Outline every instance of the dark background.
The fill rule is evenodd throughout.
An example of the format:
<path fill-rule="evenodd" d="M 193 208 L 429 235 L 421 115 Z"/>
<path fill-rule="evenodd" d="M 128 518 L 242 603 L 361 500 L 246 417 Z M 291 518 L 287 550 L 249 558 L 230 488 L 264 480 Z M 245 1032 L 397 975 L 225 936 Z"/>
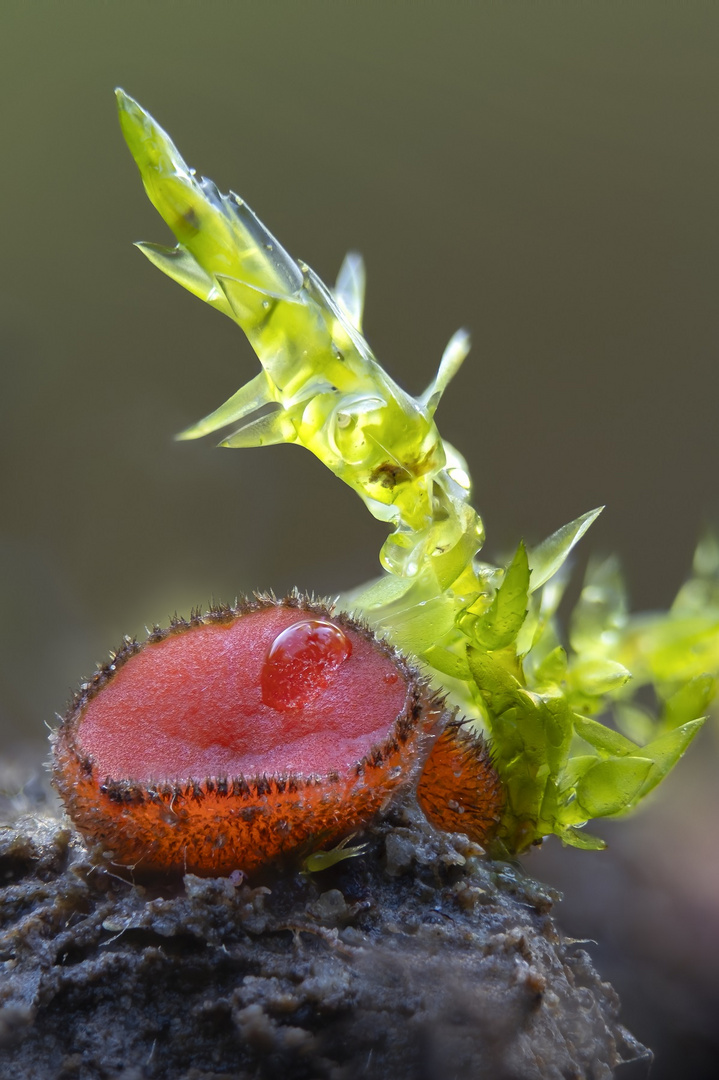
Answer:
<path fill-rule="evenodd" d="M 0 291 L 0 725 L 10 754 L 39 760 L 45 752 L 44 722 L 63 709 L 71 688 L 123 636 L 192 606 L 254 588 L 299 586 L 330 594 L 374 576 L 385 528 L 310 455 L 288 446 L 230 453 L 205 442 L 174 444 L 172 435 L 222 402 L 259 367 L 240 331 L 158 273 L 130 245 L 135 238 L 168 242 L 167 230 L 147 201 L 115 120 L 112 88 L 119 83 L 155 114 L 196 169 L 242 194 L 290 251 L 331 282 L 347 247 L 361 248 L 369 269 L 366 331 L 383 365 L 411 393 L 425 388 L 450 334 L 461 324 L 473 330 L 474 349 L 438 412 L 439 429 L 468 456 L 488 534 L 486 557 L 497 558 L 522 535 L 531 543 L 598 503 L 608 508 L 583 543 L 578 572 L 588 553 L 620 552 L 636 608 L 666 607 L 686 573 L 700 526 L 719 517 L 717 408 L 719 117 L 719 6 L 702 3 L 233 3 L 228 0 L 22 3 L 5 0 L 0 10 L 2 256 Z M 631 823 L 608 827 L 609 855 L 564 852 L 552 841 L 527 868 L 565 888 L 562 922 L 576 937 L 594 937 L 593 956 L 623 994 L 627 1024 L 661 1051 L 655 1077 L 714 1075 L 719 951 L 716 738 L 707 730 L 655 805 Z"/>

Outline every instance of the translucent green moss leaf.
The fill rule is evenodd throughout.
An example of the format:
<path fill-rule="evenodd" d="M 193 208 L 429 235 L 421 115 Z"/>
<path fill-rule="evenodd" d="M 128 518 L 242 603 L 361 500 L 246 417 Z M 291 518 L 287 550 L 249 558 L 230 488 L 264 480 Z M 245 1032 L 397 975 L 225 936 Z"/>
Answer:
<path fill-rule="evenodd" d="M 361 334 L 366 285 L 366 275 L 364 261 L 358 252 L 349 252 L 345 257 L 339 271 L 335 288 L 335 295 L 341 308 L 354 328 Z"/>
<path fill-rule="evenodd" d="M 351 847 L 347 846 L 356 834 L 352 834 L 338 843 L 334 848 L 325 850 L 317 850 L 305 858 L 302 865 L 304 874 L 318 873 L 328 869 L 343 861 L 363 855 L 368 845 L 365 843 Z"/>
<path fill-rule="evenodd" d="M 454 604 L 451 598 L 445 595 L 441 595 L 395 613 L 391 617 L 392 640 L 404 651 L 420 656 L 454 628 Z M 381 620 L 376 623 L 378 630 L 384 628 Z"/>
<path fill-rule="evenodd" d="M 234 423 L 274 401 L 272 386 L 267 377 L 266 373 L 262 371 L 239 390 L 225 403 L 206 417 L 176 436 L 179 441 L 198 438 Z"/>
<path fill-rule="evenodd" d="M 249 421 L 226 438 L 221 441 L 220 446 L 232 448 L 247 448 L 278 444 L 293 441 L 294 430 L 291 421 L 283 410 L 279 410 Z"/>
<path fill-rule="evenodd" d="M 576 797 L 582 820 L 611 815 L 621 811 L 634 801 L 642 788 L 653 765 L 652 761 L 642 757 L 622 756 L 624 757 L 601 760 L 588 770 L 577 784 Z"/>
<path fill-rule="evenodd" d="M 643 745 L 650 741 L 656 731 L 656 718 L 646 709 L 631 701 L 618 701 L 613 704 L 613 714 L 617 728 L 627 739 L 638 745 Z"/>
<path fill-rule="evenodd" d="M 467 651 L 468 664 L 476 685 L 482 697 L 494 716 L 499 716 L 517 705 L 517 696 L 522 690 L 521 683 L 493 658 L 481 650 L 470 646 Z"/>
<path fill-rule="evenodd" d="M 557 833 L 563 844 L 584 850 L 598 851 L 606 849 L 606 842 L 600 838 L 587 833 L 581 832 L 576 828 L 558 828 Z"/>
<path fill-rule="evenodd" d="M 146 256 L 151 263 L 198 298 L 210 304 L 231 318 L 232 311 L 224 295 L 218 288 L 212 277 L 204 271 L 187 249 L 181 244 L 172 249 L 161 245 L 139 242 L 134 245 Z"/>
<path fill-rule="evenodd" d="M 689 721 L 702 716 L 716 695 L 717 687 L 717 679 L 710 675 L 706 674 L 696 677 L 680 688 L 669 698 L 665 704 L 661 720 L 661 726 L 666 729 L 674 729 Z"/>
<path fill-rule="evenodd" d="M 460 651 L 455 652 L 447 648 L 437 645 L 430 646 L 423 654 L 424 660 L 436 671 L 455 679 L 466 681 L 471 677 L 465 653 L 465 647 L 463 643 Z"/>
<path fill-rule="evenodd" d="M 574 714 L 574 725 L 576 733 L 603 755 L 619 756 L 634 755 L 639 749 L 637 744 L 598 721 Z"/>
<path fill-rule="evenodd" d="M 566 563 L 543 585 L 532 594 L 531 583 L 527 615 L 516 638 L 516 649 L 518 656 L 524 657 L 530 667 L 535 667 L 556 644 L 556 634 L 553 625 L 553 619 L 569 580 L 568 569 Z M 533 653 L 532 659 L 527 660 L 529 653 Z M 547 637 L 555 639 L 548 644 Z"/>
<path fill-rule="evenodd" d="M 530 592 L 534 592 L 558 571 L 571 551 L 602 511 L 604 507 L 599 507 L 585 514 L 559 529 L 529 553 L 529 565 L 531 572 Z"/>
<path fill-rule="evenodd" d="M 579 601 L 572 614 L 570 626 L 570 644 L 578 654 L 597 655 L 605 654 L 617 646 L 618 637 L 627 622 L 627 600 L 621 572 L 617 558 L 611 558 L 598 562 L 590 562 L 585 578 Z"/>
<path fill-rule="evenodd" d="M 561 645 L 556 645 L 544 657 L 534 670 L 533 679 L 537 688 L 545 691 L 552 688 L 559 691 L 566 678 L 567 670 L 567 655 L 565 650 Z M 525 672 L 528 667 L 525 663 Z"/>
<path fill-rule="evenodd" d="M 476 622 L 474 628 L 474 637 L 481 646 L 490 650 L 503 648 L 516 638 L 527 612 L 527 603 L 530 575 L 527 554 L 524 544 L 520 542 L 515 555 L 507 569 L 502 583 L 497 591 L 491 607 Z"/>
<path fill-rule="evenodd" d="M 621 664 L 611 659 L 591 657 L 585 660 L 577 659 L 570 665 L 569 676 L 572 685 L 583 694 L 589 696 L 602 696 L 617 690 L 631 678 L 631 673 Z"/>
<path fill-rule="evenodd" d="M 697 676 L 719 671 L 719 613 L 709 609 L 693 615 L 676 616 L 672 613 L 666 616 L 653 615 L 631 619 L 617 649 L 617 659 L 630 669 L 642 681 L 675 688 Z"/>
<path fill-rule="evenodd" d="M 432 382 L 419 399 L 429 412 L 433 415 L 448 384 L 453 379 L 470 350 L 471 344 L 469 333 L 463 329 L 459 329 L 451 338 L 442 356 L 437 374 Z"/>
<path fill-rule="evenodd" d="M 414 588 L 416 583 L 413 579 L 399 578 L 387 573 L 359 588 L 350 590 L 340 595 L 338 603 L 345 610 L 363 612 L 370 616 L 376 610 L 388 611 L 393 605 L 402 600 Z"/>
<path fill-rule="evenodd" d="M 484 529 L 481 521 L 472 509 L 452 497 L 450 515 L 455 523 L 451 532 L 447 527 L 448 547 L 444 549 L 438 545 L 425 567 L 434 575 L 440 589 L 447 590 L 456 583 L 462 575 L 466 573 L 468 582 L 474 580 L 473 558 L 484 540 Z"/>
<path fill-rule="evenodd" d="M 668 773 L 682 756 L 703 725 L 705 719 L 701 718 L 688 722 L 661 736 L 642 747 L 640 752 L 643 757 L 651 760 L 652 766 L 639 790 L 631 801 L 616 813 L 626 813 L 635 807 L 649 792 L 653 790 Z"/>
<path fill-rule="evenodd" d="M 569 568 L 565 562 L 534 595 L 539 597 L 540 602 L 539 611 L 539 631 L 554 618 L 570 580 Z"/>
<path fill-rule="evenodd" d="M 558 790 L 560 794 L 568 796 L 568 801 L 572 799 L 577 785 L 586 772 L 595 765 L 598 760 L 596 754 L 576 754 L 569 758 L 558 782 Z"/>

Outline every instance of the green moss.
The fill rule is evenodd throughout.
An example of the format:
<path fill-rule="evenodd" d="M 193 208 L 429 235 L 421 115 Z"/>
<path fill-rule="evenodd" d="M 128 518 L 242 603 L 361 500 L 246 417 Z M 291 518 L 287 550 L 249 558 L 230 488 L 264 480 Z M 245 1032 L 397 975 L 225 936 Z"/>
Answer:
<path fill-rule="evenodd" d="M 632 811 L 670 770 L 702 726 L 702 716 L 715 694 L 719 657 L 719 543 L 707 537 L 697 551 L 694 574 L 666 616 L 630 617 L 616 561 L 591 565 L 564 646 L 555 616 L 567 581 L 566 558 L 601 511 L 589 511 L 529 551 L 521 542 L 507 568 L 491 566 L 476 559 L 485 535 L 480 517 L 469 502 L 471 484 L 465 460 L 440 435 L 433 417 L 442 395 L 469 351 L 469 336 L 461 330 L 449 341 L 435 379 L 418 399 L 408 395 L 384 372 L 361 333 L 365 275 L 361 257 L 349 254 L 331 291 L 309 267 L 293 260 L 238 196 L 220 194 L 211 181 L 197 178 L 162 129 L 134 100 L 117 90 L 122 129 L 150 199 L 179 241 L 173 250 L 150 244 L 137 245 L 158 268 L 239 324 L 257 354 L 263 370 L 217 410 L 178 436 L 190 440 L 233 425 L 221 446 L 245 447 L 284 442 L 305 446 L 361 497 L 372 514 L 393 528 L 380 553 L 384 576 L 340 600 L 421 660 L 470 717 L 490 732 L 495 762 L 508 796 L 497 850 L 518 853 L 552 832 L 574 847 L 599 848 L 603 842 L 579 830 L 588 820 Z M 652 684 L 661 707 L 655 716 L 632 700 L 639 686 Z"/>

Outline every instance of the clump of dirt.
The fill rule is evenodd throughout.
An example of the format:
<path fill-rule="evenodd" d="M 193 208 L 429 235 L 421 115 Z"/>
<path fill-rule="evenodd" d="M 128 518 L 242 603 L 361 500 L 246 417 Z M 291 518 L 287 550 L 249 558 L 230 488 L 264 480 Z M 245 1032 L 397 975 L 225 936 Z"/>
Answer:
<path fill-rule="evenodd" d="M 549 914 L 556 896 L 509 864 L 491 862 L 465 836 L 436 833 L 412 804 L 365 831 L 366 852 L 311 877 L 293 871 L 247 884 L 239 875 L 137 884 L 93 863 L 78 833 L 50 807 L 0 826 L 0 1078 L 87 1080 L 434 1080 L 533 1080 L 611 1077 L 619 1064 L 648 1054 L 619 1024 L 617 994 L 600 980 L 585 952 L 563 939 Z"/>

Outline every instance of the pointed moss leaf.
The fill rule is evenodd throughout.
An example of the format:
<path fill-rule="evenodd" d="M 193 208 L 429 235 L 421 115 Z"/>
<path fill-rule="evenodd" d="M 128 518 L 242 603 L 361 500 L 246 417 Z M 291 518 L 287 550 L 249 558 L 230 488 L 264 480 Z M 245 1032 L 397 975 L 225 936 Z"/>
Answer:
<path fill-rule="evenodd" d="M 419 656 L 444 637 L 453 628 L 455 611 L 451 596 L 442 595 L 392 615 L 391 626 L 391 638 L 401 649 Z M 381 621 L 378 627 L 382 628 Z"/>
<path fill-rule="evenodd" d="M 459 497 L 463 499 L 469 497 L 472 487 L 468 464 L 465 457 L 451 444 L 444 438 L 442 443 L 446 459 L 445 469 L 448 477 L 459 490 Z"/>
<path fill-rule="evenodd" d="M 241 427 L 225 439 L 221 441 L 220 446 L 229 448 L 248 447 L 256 447 L 295 441 L 296 435 L 284 409 L 278 409 L 249 422 Z"/>
<path fill-rule="evenodd" d="M 507 670 L 481 650 L 471 646 L 467 650 L 467 657 L 470 671 L 480 693 L 488 707 L 496 716 L 517 704 L 517 696 L 521 689 L 521 684 Z"/>
<path fill-rule="evenodd" d="M 518 656 L 523 657 L 527 655 L 533 647 L 540 636 L 546 624 L 541 620 L 541 594 L 537 592 L 531 594 L 531 577 L 530 579 L 530 591 L 527 614 L 516 638 L 515 647 Z"/>
<path fill-rule="evenodd" d="M 565 695 L 548 693 L 538 697 L 541 703 L 540 709 L 551 721 L 545 720 L 545 728 L 547 736 L 548 754 L 554 777 L 558 776 L 560 771 L 564 768 L 573 732 L 573 715 Z"/>
<path fill-rule="evenodd" d="M 615 721 L 618 729 L 627 739 L 640 746 L 644 745 L 650 741 L 656 730 L 656 718 L 646 710 L 631 702 L 620 701 L 614 703 L 613 710 Z"/>
<path fill-rule="evenodd" d="M 121 127 L 126 141 L 140 171 L 147 195 L 176 237 L 210 276 L 220 273 L 236 275 L 251 283 L 262 284 L 283 293 L 296 291 L 302 284 L 302 274 L 297 265 L 242 200 L 231 194 L 223 196 L 211 181 L 198 177 L 188 166 L 168 135 L 136 101 L 119 89 L 116 93 Z"/>
<path fill-rule="evenodd" d="M 467 330 L 459 329 L 451 338 L 444 351 L 437 374 L 432 382 L 419 399 L 429 413 L 433 415 L 448 384 L 453 379 L 470 350 L 471 345 L 470 336 Z"/>
<path fill-rule="evenodd" d="M 590 696 L 601 696 L 616 691 L 631 678 L 631 673 L 621 664 L 610 659 L 596 658 L 592 659 L 575 661 L 570 668 L 570 676 L 572 684 L 583 694 Z"/>
<path fill-rule="evenodd" d="M 669 772 L 684 753 L 703 725 L 705 719 L 696 719 L 662 735 L 640 749 L 641 756 L 651 760 L 652 767 L 636 796 L 621 812 L 626 812 L 634 808 Z"/>
<path fill-rule="evenodd" d="M 587 819 L 619 813 L 630 805 L 639 793 L 652 767 L 652 761 L 647 758 L 626 756 L 598 761 L 581 779 L 577 785 L 576 791 L 577 801 L 586 813 Z"/>
<path fill-rule="evenodd" d="M 245 281 L 240 278 L 222 274 L 217 274 L 216 279 L 234 316 L 248 335 L 249 339 L 253 340 L 252 331 L 269 322 L 268 314 L 273 314 L 277 302 L 282 301 L 283 304 L 299 306 L 301 301 L 293 295 L 286 296 L 260 287 L 253 283 Z"/>
<path fill-rule="evenodd" d="M 363 257 L 357 252 L 348 252 L 344 259 L 339 271 L 334 292 L 336 299 L 352 325 L 359 333 L 362 329 L 362 323 L 366 284 L 366 273 Z"/>
<path fill-rule="evenodd" d="M 618 732 L 595 720 L 574 714 L 574 727 L 577 734 L 586 742 L 603 754 L 619 757 L 638 753 L 643 753 L 636 744 Z"/>
<path fill-rule="evenodd" d="M 524 544 L 520 542 L 516 553 L 505 573 L 504 580 L 495 595 L 494 601 L 488 611 L 476 621 L 474 634 L 479 644 L 490 650 L 501 649 L 508 645 L 516 637 L 527 613 L 527 602 L 529 582 L 529 570 L 527 554 Z"/>
<path fill-rule="evenodd" d="M 465 656 L 439 645 L 434 645 L 424 651 L 423 658 L 433 669 L 452 678 L 468 682 L 471 678 L 471 673 Z"/>
<path fill-rule="evenodd" d="M 560 838 L 563 844 L 585 850 L 604 850 L 607 846 L 605 841 L 598 837 L 579 831 L 575 828 L 558 829 L 557 834 Z"/>
<path fill-rule="evenodd" d="M 575 755 L 569 759 L 565 768 L 563 771 L 558 785 L 560 792 L 564 792 L 573 791 L 580 780 L 597 762 L 597 756 L 593 754 Z"/>
<path fill-rule="evenodd" d="M 262 371 L 240 389 L 220 407 L 201 420 L 177 435 L 176 440 L 188 440 L 201 437 L 239 420 L 264 406 L 274 401 L 272 387 L 266 373 Z"/>
<path fill-rule="evenodd" d="M 665 705 L 661 722 L 663 729 L 674 729 L 687 722 L 701 717 L 706 711 L 709 705 L 716 695 L 717 687 L 717 679 L 710 675 L 704 674 L 696 677 L 682 687 L 668 699 Z"/>
<path fill-rule="evenodd" d="M 533 676 L 536 686 L 543 688 L 550 687 L 559 688 L 564 680 L 567 672 L 567 654 L 562 646 L 557 645 L 544 657 L 534 670 Z M 534 654 L 534 649 L 530 656 Z"/>
<path fill-rule="evenodd" d="M 672 611 L 667 617 L 656 614 L 637 616 L 630 621 L 623 638 L 620 656 L 642 681 L 678 686 L 699 675 L 719 669 L 719 620 L 696 613 L 678 616 Z"/>
<path fill-rule="evenodd" d="M 553 625 L 553 618 L 560 603 L 569 580 L 569 570 L 565 563 L 539 590 L 531 594 L 531 585 L 527 614 L 516 640 L 516 648 L 518 656 L 525 656 L 531 652 L 537 655 L 538 645 L 543 656 L 554 648 L 557 640 Z M 549 646 L 547 637 L 556 639 Z"/>
<path fill-rule="evenodd" d="M 351 847 L 347 846 L 349 842 L 356 834 L 351 834 L 332 849 L 315 851 L 303 860 L 303 871 L 308 874 L 321 872 L 345 860 L 358 857 L 363 855 L 368 845 L 365 843 Z"/>
<path fill-rule="evenodd" d="M 484 530 L 481 520 L 469 506 L 456 500 L 452 500 L 453 511 L 456 516 L 459 534 L 449 550 L 441 554 L 433 554 L 430 561 L 432 571 L 436 576 L 440 589 L 447 590 L 465 570 L 472 565 L 473 559 L 484 541 Z"/>
<path fill-rule="evenodd" d="M 558 530 L 529 553 L 529 566 L 531 571 L 530 592 L 534 592 L 558 571 L 575 545 L 602 511 L 604 507 L 599 507 L 581 516 Z"/>
<path fill-rule="evenodd" d="M 659 617 L 647 626 L 638 643 L 643 654 L 639 658 L 648 664 L 655 682 L 683 682 L 705 673 L 719 670 L 719 611 L 700 611 L 685 618 Z"/>
<path fill-rule="evenodd" d="M 540 619 L 544 624 L 556 613 L 570 579 L 569 568 L 565 562 L 559 569 L 541 588 L 540 599 Z"/>
<path fill-rule="evenodd" d="M 218 288 L 213 278 L 207 274 L 183 245 L 178 245 L 174 248 L 145 242 L 137 242 L 135 245 L 148 259 L 155 266 L 194 295 L 231 317 L 232 312 L 224 296 Z"/>
<path fill-rule="evenodd" d="M 382 608 L 402 599 L 416 584 L 412 578 L 400 578 L 387 573 L 365 585 L 342 594 L 339 598 L 339 605 L 344 610 L 353 610 L 371 615 L 374 610 Z"/>
<path fill-rule="evenodd" d="M 570 642 L 575 652 L 604 652 L 615 644 L 619 631 L 626 625 L 627 613 L 627 603 L 624 585 L 618 561 L 614 557 L 598 562 L 590 562 L 580 597 L 572 615 L 570 627 Z"/>
<path fill-rule="evenodd" d="M 643 747 L 641 751 L 642 755 L 651 758 L 654 764 L 655 771 L 650 778 L 651 784 L 643 788 L 642 795 L 653 787 L 662 779 L 685 752 L 704 724 L 706 718 L 696 718 L 660 736 Z"/>

